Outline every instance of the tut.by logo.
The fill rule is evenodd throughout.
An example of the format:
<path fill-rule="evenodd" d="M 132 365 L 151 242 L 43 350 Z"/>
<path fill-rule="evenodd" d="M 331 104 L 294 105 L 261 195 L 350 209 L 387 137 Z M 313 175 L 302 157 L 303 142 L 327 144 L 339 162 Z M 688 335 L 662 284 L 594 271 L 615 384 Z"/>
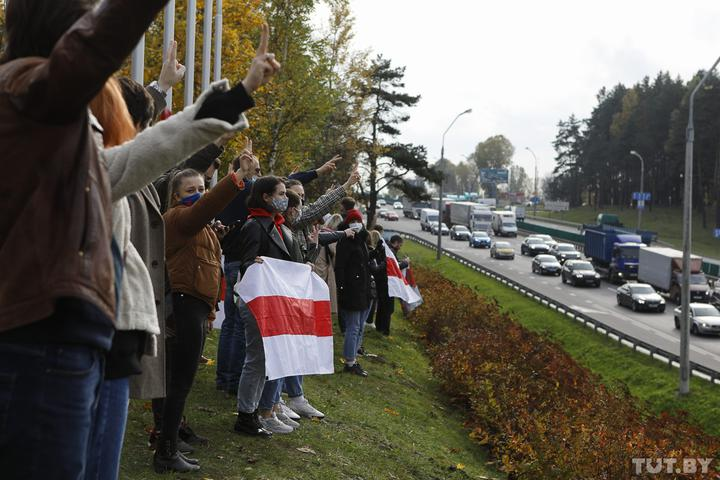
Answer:
<path fill-rule="evenodd" d="M 632 463 L 634 467 L 634 472 L 636 475 L 665 473 L 672 474 L 691 474 L 700 473 L 705 474 L 709 472 L 710 465 L 714 459 L 710 458 L 685 458 L 681 459 L 675 458 L 632 458 Z"/>

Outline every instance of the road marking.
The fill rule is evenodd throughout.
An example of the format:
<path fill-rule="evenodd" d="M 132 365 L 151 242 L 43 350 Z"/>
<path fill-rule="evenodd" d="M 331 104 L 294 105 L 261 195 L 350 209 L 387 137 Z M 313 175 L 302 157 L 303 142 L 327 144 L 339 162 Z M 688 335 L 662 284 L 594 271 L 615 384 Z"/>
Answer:
<path fill-rule="evenodd" d="M 557 290 L 562 290 L 562 288 L 558 286 L 553 287 Z"/>
<path fill-rule="evenodd" d="M 612 292 L 615 293 L 616 293 L 616 289 L 611 288 L 607 287 L 607 290 Z"/>
<path fill-rule="evenodd" d="M 574 293 L 570 293 L 569 295 L 574 297 L 578 296 Z"/>

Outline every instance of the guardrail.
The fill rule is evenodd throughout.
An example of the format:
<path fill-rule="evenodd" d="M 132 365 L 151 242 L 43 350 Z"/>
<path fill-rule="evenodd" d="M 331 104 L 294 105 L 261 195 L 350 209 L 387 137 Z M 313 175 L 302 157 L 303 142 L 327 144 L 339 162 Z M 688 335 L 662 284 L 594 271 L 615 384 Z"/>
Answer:
<path fill-rule="evenodd" d="M 442 254 L 488 277 L 500 282 L 537 302 L 571 318 L 598 332 L 602 333 L 621 344 L 661 361 L 671 366 L 679 367 L 679 356 L 624 333 L 608 325 L 581 312 L 544 295 L 484 266 L 480 265 L 457 254 L 443 249 Z M 690 366 L 692 374 L 713 383 L 720 383 L 720 372 L 691 361 Z M 416 242 L 426 247 L 437 250 L 436 245 L 414 234 L 396 231 L 401 236 Z"/>

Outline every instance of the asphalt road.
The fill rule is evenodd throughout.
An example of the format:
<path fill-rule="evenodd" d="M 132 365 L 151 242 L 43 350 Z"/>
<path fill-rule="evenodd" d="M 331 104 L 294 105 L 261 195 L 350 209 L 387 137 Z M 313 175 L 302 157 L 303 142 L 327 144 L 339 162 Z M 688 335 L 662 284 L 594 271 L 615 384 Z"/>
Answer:
<path fill-rule="evenodd" d="M 443 248 L 489 268 L 570 307 L 575 309 L 620 331 L 662 349 L 679 355 L 680 345 L 679 330 L 675 330 L 672 310 L 677 306 L 668 301 L 665 313 L 635 312 L 617 305 L 615 291 L 617 286 L 603 281 L 600 288 L 584 287 L 573 287 L 568 284 L 563 284 L 558 276 L 542 276 L 531 273 L 531 258 L 520 256 L 520 245 L 524 237 L 501 239 L 509 241 L 515 248 L 517 254 L 514 260 L 491 260 L 488 249 L 471 249 L 466 241 L 451 240 L 445 235 L 442 240 Z M 691 336 L 690 341 L 691 349 L 690 356 L 692 361 L 720 372 L 720 337 Z M 419 221 L 402 217 L 401 211 L 397 210 L 401 217 L 397 222 L 380 221 L 386 230 L 394 230 L 410 233 L 431 241 L 436 241 L 436 237 L 427 232 L 421 232 Z"/>

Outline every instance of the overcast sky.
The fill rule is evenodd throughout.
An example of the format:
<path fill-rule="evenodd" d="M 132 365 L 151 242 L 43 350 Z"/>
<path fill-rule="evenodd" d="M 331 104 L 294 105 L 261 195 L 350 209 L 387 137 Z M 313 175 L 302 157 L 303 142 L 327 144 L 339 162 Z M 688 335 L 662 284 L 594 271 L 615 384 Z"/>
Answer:
<path fill-rule="evenodd" d="M 600 88 L 621 82 L 628 86 L 663 69 L 686 80 L 699 69 L 708 68 L 720 54 L 720 2 L 708 0 L 671 1 L 625 0 L 586 1 L 582 0 L 504 1 L 457 0 L 350 0 L 356 21 L 354 44 L 356 49 L 370 49 L 393 60 L 394 65 L 405 65 L 407 92 L 423 95 L 419 105 L 409 111 L 412 119 L 402 127 L 401 141 L 426 145 L 431 160 L 439 159 L 442 134 L 457 113 L 472 107 L 473 113 L 460 118 L 445 139 L 445 157 L 456 163 L 472 152 L 479 141 L 496 134 L 504 134 L 516 147 L 514 162 L 526 168 L 532 177 L 533 157 L 524 147 L 535 150 L 541 177 L 554 167 L 552 144 L 558 121 L 573 113 L 585 119 L 596 103 L 595 96 Z"/>

